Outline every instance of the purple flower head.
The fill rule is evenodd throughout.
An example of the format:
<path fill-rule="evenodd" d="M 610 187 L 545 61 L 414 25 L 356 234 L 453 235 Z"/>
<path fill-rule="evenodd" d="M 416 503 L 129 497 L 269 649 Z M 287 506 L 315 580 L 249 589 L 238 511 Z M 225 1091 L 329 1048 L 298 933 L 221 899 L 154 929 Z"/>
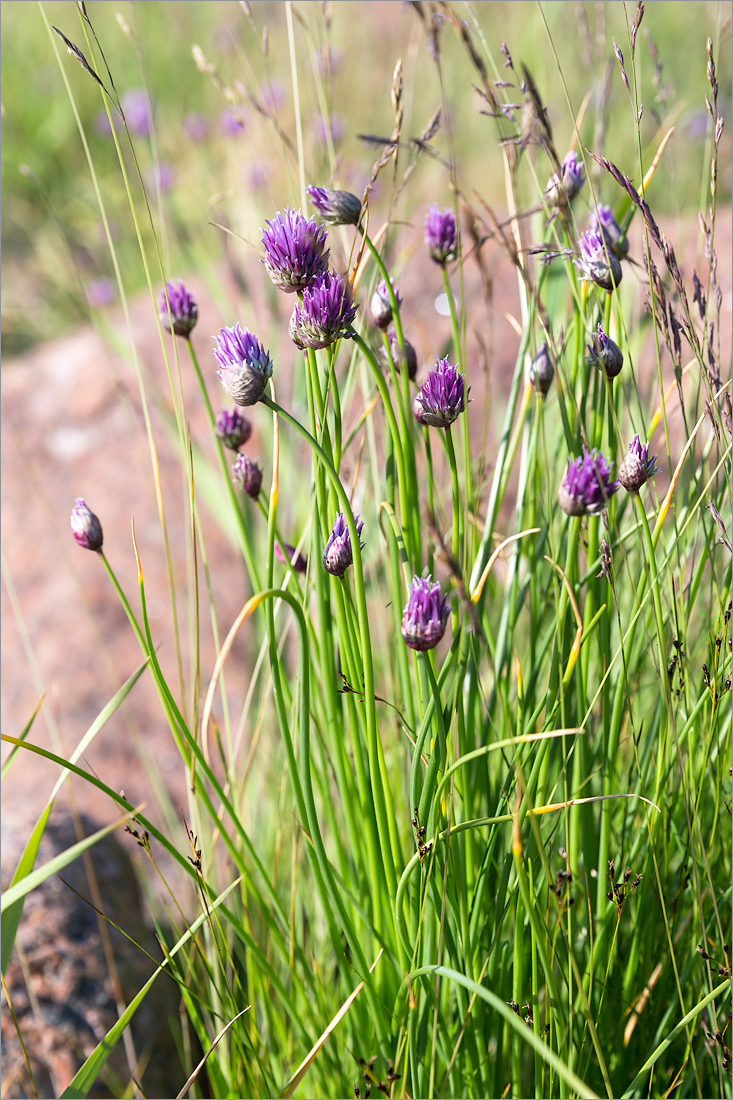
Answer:
<path fill-rule="evenodd" d="M 373 319 L 378 328 L 386 330 L 392 320 L 392 307 L 388 289 L 385 280 L 381 280 L 371 298 L 370 309 Z M 398 308 L 401 306 L 402 301 L 399 289 L 390 278 L 392 289 Z"/>
<path fill-rule="evenodd" d="M 450 613 L 450 602 L 443 596 L 439 582 L 431 583 L 431 576 L 426 578 L 415 577 L 409 589 L 408 599 L 403 612 L 401 630 L 403 640 L 409 648 L 423 652 L 434 648 L 442 638 Z"/>
<path fill-rule="evenodd" d="M 586 345 L 587 355 L 585 361 L 603 370 L 609 379 L 616 377 L 621 371 L 623 364 L 623 354 L 618 346 L 603 330 L 599 322 L 597 332 L 593 335 L 591 343 Z"/>
<path fill-rule="evenodd" d="M 620 283 L 622 276 L 621 265 L 613 253 L 605 244 L 601 233 L 588 231 L 579 236 L 579 245 L 580 257 L 574 260 L 575 264 L 582 273 L 582 279 L 591 280 L 603 289 L 610 292 Z"/>
<path fill-rule="evenodd" d="M 361 200 L 353 193 L 343 190 L 333 190 L 311 185 L 305 188 L 310 201 L 319 216 L 328 224 L 335 225 L 357 225 L 360 219 L 362 206 Z"/>
<path fill-rule="evenodd" d="M 562 509 L 570 516 L 579 516 L 598 513 L 606 506 L 611 496 L 615 494 L 619 486 L 619 482 L 611 480 L 610 466 L 606 458 L 598 450 L 588 451 L 584 446 L 583 455 L 574 460 L 568 460 L 568 468 L 559 490 L 558 501 Z"/>
<path fill-rule="evenodd" d="M 198 143 L 202 142 L 208 137 L 209 125 L 207 117 L 203 114 L 196 112 L 191 112 L 183 119 L 183 127 L 189 139 L 193 142 Z"/>
<path fill-rule="evenodd" d="M 640 489 L 659 469 L 656 465 L 657 456 L 649 457 L 649 442 L 641 444 L 638 433 L 632 441 L 627 454 L 619 467 L 618 480 L 623 487 L 630 493 L 638 493 Z"/>
<path fill-rule="evenodd" d="M 97 551 L 101 550 L 103 543 L 103 533 L 99 519 L 88 507 L 82 498 L 76 498 L 71 514 L 71 529 L 74 537 L 79 546 L 88 550 Z"/>
<path fill-rule="evenodd" d="M 391 324 L 387 331 L 387 335 L 389 343 L 389 349 L 392 361 L 398 373 L 401 373 L 403 362 L 406 357 L 409 378 L 414 381 L 417 371 L 417 354 L 412 344 L 404 339 L 405 351 L 403 356 L 397 337 L 395 327 Z M 379 361 L 385 370 L 389 370 L 389 363 L 385 349 L 380 347 L 378 355 Z"/>
<path fill-rule="evenodd" d="M 348 339 L 350 327 L 355 317 L 357 306 L 353 301 L 351 287 L 346 275 L 327 272 L 316 277 L 302 293 L 301 301 L 295 303 L 289 326 L 290 336 L 298 347 L 316 350 L 327 347 L 343 336 Z"/>
<path fill-rule="evenodd" d="M 343 137 L 346 131 L 346 125 L 342 116 L 335 112 L 332 112 L 327 122 L 320 113 L 313 115 L 311 119 L 311 125 L 315 136 L 319 143 L 327 146 L 330 140 L 334 144 L 338 143 Z"/>
<path fill-rule="evenodd" d="M 296 552 L 296 548 L 288 543 L 283 543 L 282 547 L 276 539 L 274 547 L 277 560 L 283 564 L 290 563 L 296 572 L 303 573 L 307 572 L 307 561 L 302 554 Z"/>
<path fill-rule="evenodd" d="M 615 255 L 618 260 L 624 259 L 628 251 L 628 241 L 612 212 L 610 206 L 599 204 L 597 215 L 595 209 L 590 210 L 589 218 L 588 231 L 592 233 L 602 233 L 609 251 Z"/>
<path fill-rule="evenodd" d="M 86 295 L 89 306 L 93 308 L 99 308 L 110 304 L 115 300 L 117 289 L 116 284 L 112 279 L 105 277 L 100 277 L 89 282 L 86 286 Z"/>
<path fill-rule="evenodd" d="M 329 250 L 325 249 L 327 234 L 325 227 L 318 225 L 314 219 L 306 220 L 300 210 L 295 211 L 287 207 L 284 215 L 278 212 L 272 221 L 266 221 L 261 238 L 265 251 L 264 264 L 273 283 L 277 288 L 287 293 L 305 290 L 317 276 L 324 274 L 328 268 Z"/>
<path fill-rule="evenodd" d="M 232 450 L 236 451 L 249 440 L 252 430 L 252 424 L 235 407 L 230 411 L 223 408 L 217 415 L 215 425 L 215 434 L 224 446 Z"/>
<path fill-rule="evenodd" d="M 223 387 L 229 396 L 240 406 L 254 405 L 263 394 L 267 383 L 272 374 L 273 366 L 269 354 L 255 336 L 247 330 L 242 330 L 238 322 L 234 328 L 222 328 L 216 339 L 214 354 L 219 366 L 217 373 Z"/>
<path fill-rule="evenodd" d="M 437 264 L 443 266 L 448 262 L 456 259 L 458 247 L 456 218 L 452 209 L 448 208 L 441 211 L 436 204 L 432 204 L 428 209 L 425 222 L 425 242 L 431 257 Z"/>
<path fill-rule="evenodd" d="M 446 358 L 438 361 L 431 370 L 413 402 L 413 411 L 420 424 L 448 428 L 464 410 L 466 401 L 464 390 L 464 377 Z"/>
<path fill-rule="evenodd" d="M 537 355 L 530 365 L 529 378 L 531 383 L 537 392 L 544 396 L 548 393 L 554 377 L 554 366 L 548 350 L 547 343 L 543 341 L 538 350 Z"/>
<path fill-rule="evenodd" d="M 236 136 L 241 134 L 245 129 L 245 124 L 240 112 L 234 113 L 230 110 L 225 110 L 219 116 L 219 128 L 221 133 L 226 136 Z"/>
<path fill-rule="evenodd" d="M 166 282 L 166 289 L 160 292 L 158 302 L 159 318 L 165 330 L 178 336 L 188 337 L 190 333 L 196 324 L 198 316 L 198 307 L 193 295 L 186 289 L 182 281 L 176 282 Z M 168 305 L 170 303 L 170 315 Z"/>
<path fill-rule="evenodd" d="M 350 533 L 343 513 L 339 513 L 335 521 L 323 552 L 323 565 L 327 572 L 334 576 L 342 578 L 353 560 Z M 358 535 L 360 536 L 364 525 L 359 515 L 355 514 L 354 519 Z M 361 541 L 359 546 L 363 548 L 365 544 Z"/>
<path fill-rule="evenodd" d="M 110 136 L 112 132 L 112 128 L 109 117 L 107 114 L 106 110 L 103 109 L 95 115 L 94 124 L 95 131 L 102 137 L 106 137 Z"/>
<path fill-rule="evenodd" d="M 245 453 L 240 453 L 232 467 L 232 480 L 235 486 L 254 500 L 258 499 L 263 477 L 263 473 L 256 461 L 252 461 Z"/>
<path fill-rule="evenodd" d="M 579 193 L 584 181 L 582 174 L 583 168 L 582 161 L 578 161 L 576 151 L 569 151 L 563 160 L 561 167 L 561 177 L 554 172 L 545 189 L 544 196 L 546 203 L 553 208 L 569 202 Z"/>
<path fill-rule="evenodd" d="M 266 109 L 271 112 L 283 106 L 286 96 L 286 91 L 284 83 L 276 78 L 260 85 L 258 93 L 261 103 Z"/>
<path fill-rule="evenodd" d="M 121 107 L 126 120 L 128 129 L 133 136 L 145 136 L 149 134 L 152 127 L 152 114 L 150 102 L 147 93 L 142 89 L 136 88 L 125 92 L 121 98 Z"/>

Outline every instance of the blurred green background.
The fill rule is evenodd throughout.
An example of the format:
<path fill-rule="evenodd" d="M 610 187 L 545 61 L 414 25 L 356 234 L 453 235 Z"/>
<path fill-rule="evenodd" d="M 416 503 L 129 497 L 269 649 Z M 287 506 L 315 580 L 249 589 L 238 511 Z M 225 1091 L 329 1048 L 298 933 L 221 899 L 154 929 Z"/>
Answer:
<path fill-rule="evenodd" d="M 136 90 L 147 88 L 154 126 L 145 134 L 145 110 L 133 141 L 169 268 L 174 275 L 221 264 L 232 240 L 208 224 L 219 221 L 257 245 L 263 219 L 301 196 L 286 3 L 159 0 L 133 3 L 88 3 L 87 7 L 120 95 L 127 96 L 129 122 L 135 118 Z M 90 56 L 76 4 L 69 0 L 38 4 L 4 0 L 2 7 L 2 345 L 7 355 L 58 335 L 114 301 L 117 292 L 88 164 L 59 62 L 70 86 L 112 222 L 127 292 L 143 287 L 144 277 L 100 89 L 48 31 L 44 17 Z M 399 57 L 404 69 L 404 138 L 420 133 L 445 97 L 449 113 L 433 143 L 444 156 L 453 144 L 463 190 L 475 189 L 501 211 L 505 181 L 494 122 L 480 113 L 485 106 L 474 87 L 477 77 L 453 28 L 445 21 L 439 28 L 440 67 L 430 57 L 425 26 L 432 9 L 394 2 L 337 2 L 291 6 L 307 182 L 345 186 L 361 193 L 380 148 L 360 141 L 358 134 L 390 135 L 394 121 L 391 99 L 392 72 Z M 608 43 L 613 36 L 632 71 L 628 32 L 635 4 L 492 1 L 454 5 L 455 15 L 480 28 L 490 80 L 517 80 L 523 62 L 530 68 L 546 105 L 561 157 L 573 137 L 572 114 L 591 93 L 580 135 L 595 152 L 613 151 L 613 159 L 637 182 L 640 174 L 632 108 Z M 644 111 L 640 128 L 646 168 L 662 134 L 672 124 L 677 127 L 649 197 L 655 213 L 694 214 L 705 197 L 710 122 L 705 106 L 706 35 L 713 34 L 723 115 L 730 116 L 730 3 L 685 2 L 649 2 L 636 46 L 636 69 Z M 448 172 L 437 159 L 423 157 L 411 181 L 411 202 L 450 200 Z M 729 203 L 731 190 L 730 142 L 723 135 L 718 202 Z M 215 73 L 199 71 L 191 50 L 196 43 Z M 537 201 L 537 179 L 526 171 L 527 204 Z M 509 47 L 516 72 L 503 67 L 502 41 Z M 547 179 L 547 158 L 536 164 L 540 183 Z M 126 162 L 137 188 L 132 156 L 123 139 Z M 508 101 L 522 103 L 520 89 L 507 89 Z"/>

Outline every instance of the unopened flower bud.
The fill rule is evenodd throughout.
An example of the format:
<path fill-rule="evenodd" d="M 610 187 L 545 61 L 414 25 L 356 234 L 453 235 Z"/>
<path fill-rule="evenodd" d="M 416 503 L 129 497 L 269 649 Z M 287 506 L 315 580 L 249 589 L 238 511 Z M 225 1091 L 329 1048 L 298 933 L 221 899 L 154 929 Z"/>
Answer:
<path fill-rule="evenodd" d="M 386 283 L 383 279 L 378 285 L 371 298 L 370 309 L 375 324 L 382 330 L 387 330 L 393 318 L 391 301 Z M 392 281 L 392 288 L 398 308 L 401 304 L 401 297 L 398 289 Z"/>
<path fill-rule="evenodd" d="M 357 225 L 360 219 L 362 206 L 361 200 L 354 194 L 344 190 L 333 190 L 311 185 L 306 187 L 306 191 L 314 208 L 323 221 L 332 225 Z"/>
<path fill-rule="evenodd" d="M 544 396 L 548 393 L 554 378 L 554 367 L 548 351 L 547 343 L 543 342 L 540 346 L 537 355 L 530 365 L 529 378 L 536 392 Z"/>
<path fill-rule="evenodd" d="M 230 410 L 222 409 L 217 415 L 215 429 L 216 435 L 223 445 L 232 450 L 236 451 L 248 441 L 251 435 L 252 429 L 250 421 L 241 414 L 237 408 Z"/>
<path fill-rule="evenodd" d="M 404 339 L 404 356 L 400 347 L 394 326 L 390 326 L 387 333 L 391 358 L 397 372 L 401 373 L 403 361 L 406 358 L 409 378 L 413 380 L 417 373 L 417 354 L 413 346 L 408 340 Z M 380 363 L 384 369 L 390 369 L 385 347 L 379 348 L 378 357 Z"/>
<path fill-rule="evenodd" d="M 232 467 L 232 478 L 234 485 L 254 500 L 258 498 L 263 478 L 262 470 L 256 462 L 251 460 L 245 453 L 240 453 Z"/>
<path fill-rule="evenodd" d="M 621 464 L 618 471 L 618 481 L 629 493 L 637 493 L 650 477 L 657 473 L 659 469 L 656 465 L 656 455 L 649 459 L 649 441 L 641 445 L 640 438 L 637 433 L 632 441 L 627 454 Z"/>
<path fill-rule="evenodd" d="M 592 342 L 586 345 L 587 353 L 586 362 L 603 370 L 607 378 L 612 379 L 618 375 L 622 369 L 624 357 L 619 347 L 603 330 L 599 322 L 597 333 L 593 335 Z"/>
<path fill-rule="evenodd" d="M 166 330 L 178 336 L 188 337 L 198 319 L 198 307 L 192 294 L 187 290 L 182 281 L 175 283 L 166 281 L 166 289 L 160 292 L 158 303 L 159 316 L 161 323 Z"/>
<path fill-rule="evenodd" d="M 449 207 L 441 211 L 437 204 L 433 204 L 428 208 L 425 224 L 425 241 L 431 258 L 441 266 L 456 259 L 458 251 L 458 240 L 456 220 L 454 213 Z"/>
<path fill-rule="evenodd" d="M 76 498 L 71 514 L 71 530 L 76 541 L 82 548 L 94 551 L 101 550 L 103 543 L 103 532 L 99 519 L 88 507 L 82 498 Z"/>
<path fill-rule="evenodd" d="M 544 198 L 548 205 L 553 208 L 569 202 L 579 193 L 584 181 L 582 174 L 582 161 L 578 161 L 577 154 L 572 150 L 566 154 L 561 166 L 561 178 L 554 172 L 545 189 Z"/>
<path fill-rule="evenodd" d="M 342 578 L 346 570 L 353 563 L 353 558 L 350 532 L 343 513 L 339 513 L 336 519 L 323 552 L 323 565 L 327 572 L 334 576 Z M 364 525 L 359 515 L 355 514 L 354 518 L 358 535 L 360 535 Z M 360 542 L 360 547 L 363 548 L 365 544 Z"/>

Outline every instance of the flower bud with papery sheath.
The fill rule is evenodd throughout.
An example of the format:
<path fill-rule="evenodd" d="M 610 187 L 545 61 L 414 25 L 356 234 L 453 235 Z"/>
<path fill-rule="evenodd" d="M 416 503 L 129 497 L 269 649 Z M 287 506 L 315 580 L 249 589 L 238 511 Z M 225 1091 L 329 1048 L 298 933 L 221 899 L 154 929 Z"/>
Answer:
<path fill-rule="evenodd" d="M 357 225 L 360 219 L 362 204 L 360 199 L 354 194 L 344 190 L 335 190 L 309 185 L 306 189 L 309 198 L 318 215 L 327 223 L 335 226 L 352 224 Z"/>
<path fill-rule="evenodd" d="M 262 483 L 263 475 L 261 468 L 244 453 L 240 453 L 232 467 L 232 480 L 236 487 L 247 494 L 253 501 L 258 498 Z"/>
<path fill-rule="evenodd" d="M 352 564 L 353 560 L 350 532 L 343 513 L 339 513 L 335 521 L 323 552 L 323 565 L 327 572 L 334 576 L 342 578 L 347 568 Z M 355 514 L 354 519 L 358 535 L 360 535 L 364 525 L 359 515 Z M 365 544 L 361 542 L 359 547 L 363 548 Z"/>
<path fill-rule="evenodd" d="M 562 162 L 560 178 L 555 172 L 551 177 L 545 189 L 544 197 L 549 207 L 556 207 L 565 202 L 570 202 L 579 192 L 584 182 L 582 174 L 583 167 L 582 161 L 578 161 L 577 154 L 572 150 L 566 154 Z"/>
<path fill-rule="evenodd" d="M 195 326 L 198 318 L 198 308 L 193 296 L 185 287 L 182 281 L 175 282 L 166 282 L 166 290 L 162 290 L 159 295 L 158 306 L 160 320 L 165 330 L 178 336 L 187 337 Z M 168 307 L 170 302 L 170 314 Z"/>
<path fill-rule="evenodd" d="M 624 357 L 619 347 L 603 330 L 599 322 L 597 333 L 593 335 L 591 343 L 586 345 L 587 355 L 585 361 L 603 370 L 608 379 L 612 379 L 618 375 L 622 369 Z"/>
<path fill-rule="evenodd" d="M 252 429 L 251 423 L 235 408 L 230 410 L 223 409 L 217 414 L 215 428 L 216 435 L 223 445 L 232 450 L 236 451 L 248 441 L 251 435 Z"/>
<path fill-rule="evenodd" d="M 408 340 L 404 339 L 404 356 L 400 347 L 394 326 L 390 326 L 387 333 L 392 361 L 398 373 L 402 371 L 403 359 L 407 360 L 408 375 L 411 380 L 415 378 L 417 371 L 417 354 L 414 347 Z M 378 358 L 380 363 L 385 370 L 389 370 L 389 364 L 385 348 L 381 347 L 378 352 Z"/>
<path fill-rule="evenodd" d="M 232 328 L 222 328 L 216 339 L 214 354 L 219 366 L 217 373 L 223 387 L 229 396 L 240 406 L 250 406 L 255 404 L 261 397 L 272 374 L 273 366 L 269 354 L 255 336 L 247 330 L 243 330 L 238 323 Z"/>
<path fill-rule="evenodd" d="M 103 532 L 99 519 L 88 507 L 82 498 L 76 498 L 71 514 L 71 530 L 76 541 L 82 548 L 94 551 L 101 550 L 103 543 Z"/>
<path fill-rule="evenodd" d="M 372 296 L 370 304 L 370 311 L 375 324 L 382 330 L 387 330 L 392 320 L 392 306 L 386 282 L 382 279 Z M 399 290 L 395 284 L 390 280 L 398 308 L 402 301 Z"/>
<path fill-rule="evenodd" d="M 529 378 L 536 392 L 544 396 L 548 393 L 554 378 L 554 367 L 548 351 L 547 343 L 543 342 L 540 346 L 537 355 L 530 365 Z"/>
<path fill-rule="evenodd" d="M 629 493 L 638 493 L 641 488 L 659 469 L 656 465 L 657 456 L 649 457 L 649 442 L 641 444 L 638 433 L 632 441 L 627 454 L 619 466 L 618 475 L 618 481 Z"/>
<path fill-rule="evenodd" d="M 450 602 L 443 596 L 440 584 L 431 582 L 431 576 L 426 578 L 415 577 L 410 587 L 407 601 L 402 616 L 401 631 L 404 642 L 409 648 L 423 652 L 434 648 L 440 641 L 444 633 L 450 613 Z"/>

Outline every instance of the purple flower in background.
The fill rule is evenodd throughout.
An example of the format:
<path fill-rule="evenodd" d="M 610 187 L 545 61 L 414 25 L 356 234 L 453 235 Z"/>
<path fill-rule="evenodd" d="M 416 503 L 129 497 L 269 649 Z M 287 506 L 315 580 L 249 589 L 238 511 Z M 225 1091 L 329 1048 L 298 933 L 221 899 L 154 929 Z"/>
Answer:
<path fill-rule="evenodd" d="M 106 137 L 110 136 L 112 132 L 112 128 L 109 117 L 107 114 L 106 110 L 102 109 L 95 115 L 94 124 L 95 131 L 101 136 Z M 116 117 L 115 119 L 115 128 L 116 126 Z"/>
<path fill-rule="evenodd" d="M 176 172 L 173 166 L 167 162 L 161 162 L 153 166 L 145 173 L 146 184 L 150 190 L 159 190 L 163 193 L 170 191 L 174 183 Z"/>
<path fill-rule="evenodd" d="M 232 478 L 234 485 L 254 500 L 258 498 L 262 483 L 263 475 L 261 468 L 244 453 L 240 453 L 232 467 Z"/>
<path fill-rule="evenodd" d="M 193 295 L 186 289 L 182 281 L 176 282 L 166 282 L 166 289 L 160 292 L 158 301 L 159 317 L 164 329 L 178 336 L 188 337 L 190 333 L 196 324 L 198 316 L 198 307 Z M 168 303 L 170 303 L 170 316 L 169 314 Z"/>
<path fill-rule="evenodd" d="M 537 355 L 530 365 L 529 378 L 531 383 L 536 391 L 544 396 L 548 393 L 554 377 L 554 366 L 548 350 L 547 342 L 543 341 L 538 350 Z"/>
<path fill-rule="evenodd" d="M 269 171 L 266 164 L 262 161 L 258 160 L 250 160 L 245 167 L 245 177 L 246 185 L 252 190 L 257 190 L 266 188 L 269 182 Z"/>
<path fill-rule="evenodd" d="M 623 364 L 623 353 L 616 343 L 605 333 L 599 322 L 597 332 L 593 335 L 591 343 L 586 345 L 587 355 L 585 361 L 603 370 L 609 379 L 616 377 L 621 371 Z"/>
<path fill-rule="evenodd" d="M 196 143 L 202 142 L 207 138 L 209 130 L 209 123 L 206 116 L 198 112 L 192 112 L 187 114 L 183 121 L 183 128 L 190 140 Z"/>
<path fill-rule="evenodd" d="M 274 547 L 277 560 L 283 564 L 290 563 L 296 572 L 303 573 L 307 572 L 307 561 L 302 554 L 296 552 L 295 547 L 288 543 L 283 543 L 282 547 L 276 539 Z"/>
<path fill-rule="evenodd" d="M 223 387 L 229 396 L 240 406 L 250 406 L 255 404 L 265 391 L 267 382 L 272 375 L 273 367 L 269 354 L 255 336 L 247 330 L 242 330 L 238 322 L 234 328 L 223 327 L 216 339 L 214 354 L 219 366 L 217 373 Z"/>
<path fill-rule="evenodd" d="M 609 292 L 619 285 L 622 278 L 622 271 L 620 263 L 613 253 L 605 244 L 603 236 L 598 231 L 582 233 L 579 238 L 580 257 L 574 260 L 575 264 L 582 273 L 582 279 L 591 280 L 603 289 Z"/>
<path fill-rule="evenodd" d="M 599 204 L 597 215 L 595 209 L 591 209 L 589 216 L 588 232 L 593 233 L 601 233 L 605 239 L 608 249 L 620 260 L 624 258 L 628 251 L 628 241 L 612 212 L 610 206 Z"/>
<path fill-rule="evenodd" d="M 439 582 L 431 583 L 431 576 L 426 578 L 415 577 L 409 589 L 408 599 L 403 612 L 401 630 L 403 640 L 409 648 L 423 652 L 434 648 L 443 636 L 450 612 L 450 604 L 443 595 Z"/>
<path fill-rule="evenodd" d="M 289 326 L 290 336 L 298 347 L 316 350 L 327 347 L 343 336 L 348 338 L 350 327 L 356 315 L 357 305 L 353 302 L 351 286 L 346 275 L 328 272 L 317 277 L 302 293 L 301 301 L 295 303 Z"/>
<path fill-rule="evenodd" d="M 392 306 L 387 286 L 385 280 L 381 280 L 371 298 L 370 307 L 373 320 L 379 329 L 386 330 L 392 320 Z M 390 278 L 391 287 L 398 307 L 401 306 L 402 301 L 399 289 Z"/>
<path fill-rule="evenodd" d="M 334 576 L 342 578 L 353 560 L 350 533 L 343 513 L 339 513 L 335 521 L 323 552 L 323 565 L 327 572 Z M 364 525 L 359 515 L 355 514 L 354 519 L 358 535 L 360 536 Z M 365 544 L 361 542 L 359 547 L 363 548 Z"/>
<path fill-rule="evenodd" d="M 638 493 L 640 489 L 659 469 L 656 465 L 657 456 L 649 457 L 649 442 L 641 444 L 638 433 L 632 441 L 627 454 L 619 467 L 618 480 L 623 487 L 630 493 Z"/>
<path fill-rule="evenodd" d="M 598 450 L 589 451 L 584 447 L 582 456 L 574 460 L 568 460 L 568 468 L 559 489 L 558 500 L 561 508 L 570 516 L 579 516 L 598 513 L 606 506 L 609 500 L 618 490 L 619 483 L 611 479 L 610 467 L 606 458 Z"/>
<path fill-rule="evenodd" d="M 389 343 L 389 349 L 392 361 L 397 371 L 401 373 L 402 366 L 405 358 L 407 362 L 408 375 L 411 380 L 415 378 L 417 371 L 417 355 L 413 346 L 408 340 L 404 339 L 404 356 L 401 350 L 394 325 L 390 325 L 387 331 L 387 336 Z M 378 358 L 384 369 L 389 369 L 389 363 L 385 348 L 379 348 Z"/>
<path fill-rule="evenodd" d="M 569 202 L 579 193 L 584 181 L 582 174 L 583 168 L 582 161 L 578 161 L 576 151 L 571 151 L 566 154 L 561 167 L 561 177 L 554 173 L 548 182 L 543 196 L 549 207 L 555 207 Z"/>
<path fill-rule="evenodd" d="M 222 409 L 217 415 L 215 423 L 215 434 L 223 445 L 232 450 L 236 451 L 248 441 L 251 435 L 252 427 L 250 421 L 241 414 L 238 409 L 236 408 L 230 410 Z"/>
<path fill-rule="evenodd" d="M 337 112 L 332 112 L 328 120 L 324 120 L 323 116 L 319 114 L 312 117 L 312 124 L 316 139 L 323 145 L 328 145 L 329 138 L 334 145 L 341 140 L 346 132 L 346 125 L 342 117 Z"/>
<path fill-rule="evenodd" d="M 261 104 L 266 110 L 271 112 L 283 106 L 286 96 L 286 91 L 284 83 L 275 77 L 259 87 L 258 97 Z"/>
<path fill-rule="evenodd" d="M 150 101 L 144 89 L 134 88 L 124 93 L 121 98 L 121 107 L 126 120 L 129 132 L 134 136 L 145 136 L 150 133 L 152 126 L 152 114 Z"/>
<path fill-rule="evenodd" d="M 428 209 L 425 222 L 425 242 L 431 257 L 437 264 L 443 266 L 448 262 L 456 259 L 458 246 L 456 218 L 452 209 L 448 208 L 441 211 L 437 204 L 432 204 Z"/>
<path fill-rule="evenodd" d="M 327 223 L 333 225 L 344 225 L 348 224 L 357 225 L 360 219 L 362 204 L 360 199 L 352 193 L 344 190 L 333 190 L 311 185 L 305 188 L 309 198 L 317 214 Z"/>
<path fill-rule="evenodd" d="M 79 546 L 88 550 L 97 551 L 101 550 L 103 543 L 103 533 L 99 519 L 88 507 L 82 498 L 76 498 L 71 514 L 71 529 L 74 537 Z"/>
<path fill-rule="evenodd" d="M 219 128 L 222 134 L 226 136 L 236 136 L 242 133 L 245 129 L 245 124 L 240 113 L 235 114 L 230 110 L 224 110 L 219 117 Z"/>
<path fill-rule="evenodd" d="M 116 284 L 112 279 L 105 277 L 100 277 L 89 282 L 86 286 L 86 295 L 89 306 L 93 308 L 99 308 L 110 304 L 115 300 L 117 291 Z"/>
<path fill-rule="evenodd" d="M 464 377 L 446 358 L 438 361 L 429 373 L 413 402 L 413 410 L 419 422 L 424 425 L 448 428 L 465 409 Z"/>
<path fill-rule="evenodd" d="M 325 249 L 327 234 L 325 227 L 318 225 L 314 219 L 306 220 L 300 210 L 286 209 L 284 215 L 278 212 L 273 220 L 265 222 L 266 228 L 262 230 L 261 238 L 265 251 L 264 264 L 273 283 L 277 288 L 287 293 L 302 291 L 310 285 L 316 277 L 325 273 L 328 267 L 329 250 Z"/>

